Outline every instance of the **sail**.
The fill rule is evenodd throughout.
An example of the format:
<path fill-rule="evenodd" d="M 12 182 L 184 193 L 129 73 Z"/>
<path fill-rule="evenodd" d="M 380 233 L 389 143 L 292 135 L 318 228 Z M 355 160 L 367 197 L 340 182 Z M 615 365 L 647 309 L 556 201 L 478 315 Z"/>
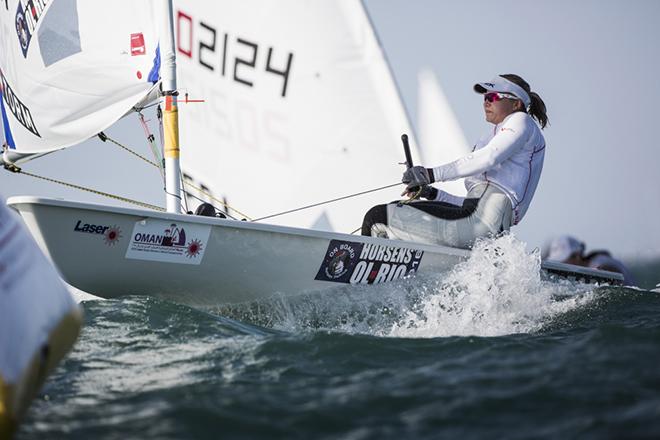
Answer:
<path fill-rule="evenodd" d="M 114 0 L 106 2 L 79 0 L 6 0 L 0 7 L 0 67 L 2 121 L 6 143 L 13 154 L 42 153 L 80 143 L 113 124 L 149 93 L 158 79 L 158 24 L 155 1 Z"/>
<path fill-rule="evenodd" d="M 417 117 L 421 155 L 426 166 L 433 167 L 448 163 L 468 154 L 470 149 L 460 126 L 446 96 L 441 88 L 433 71 L 429 69 L 422 69 L 418 75 L 418 108 Z M 457 196 L 463 196 L 467 193 L 462 179 L 454 181 L 434 184 L 439 188 Z"/>
<path fill-rule="evenodd" d="M 78 334 L 82 321 L 81 310 L 63 284 L 57 272 L 42 253 L 23 225 L 0 197 L 0 438 L 10 438 L 11 432 L 24 414 L 31 400 L 36 394 L 46 377 L 72 346 Z"/>
<path fill-rule="evenodd" d="M 358 0 L 254 0 L 201 2 L 192 0 L 176 0 L 174 4 L 174 26 L 176 35 L 182 170 L 197 185 L 210 189 L 216 196 L 253 218 L 399 182 L 404 170 L 401 134 L 406 133 L 412 138 L 413 156 L 419 161 L 411 127 L 387 62 L 362 3 Z M 350 232 L 360 226 L 364 214 L 370 206 L 400 198 L 401 186 L 392 189 L 268 220 L 273 223 Z M 201 103 L 185 104 L 186 93 L 189 100 L 205 100 Z"/>

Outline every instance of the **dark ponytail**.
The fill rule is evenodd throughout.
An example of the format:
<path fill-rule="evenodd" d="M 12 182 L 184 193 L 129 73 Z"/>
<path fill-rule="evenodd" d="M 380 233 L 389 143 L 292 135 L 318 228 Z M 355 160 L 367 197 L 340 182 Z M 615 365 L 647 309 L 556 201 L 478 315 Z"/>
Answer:
<path fill-rule="evenodd" d="M 528 83 L 524 79 L 517 75 L 513 74 L 502 74 L 500 76 L 516 84 L 524 89 L 529 95 L 531 100 L 531 104 L 528 112 L 532 118 L 536 119 L 542 128 L 545 128 L 548 122 L 548 118 L 546 112 L 546 107 L 544 102 L 538 94 L 532 91 Z"/>

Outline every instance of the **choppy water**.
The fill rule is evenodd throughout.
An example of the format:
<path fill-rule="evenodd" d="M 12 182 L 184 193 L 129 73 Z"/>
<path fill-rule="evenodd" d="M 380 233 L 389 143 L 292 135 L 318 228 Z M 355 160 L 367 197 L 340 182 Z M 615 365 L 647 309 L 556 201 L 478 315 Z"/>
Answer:
<path fill-rule="evenodd" d="M 450 273 L 404 280 L 393 284 L 284 297 L 275 295 L 269 301 L 202 310 L 145 297 L 83 302 L 87 323 L 74 350 L 50 379 L 18 433 L 18 439 L 349 438 L 660 438 L 660 293 L 634 289 L 598 287 L 538 278 L 538 256 L 526 254 L 522 244 L 507 236 L 496 243 L 483 243 L 470 260 Z"/>

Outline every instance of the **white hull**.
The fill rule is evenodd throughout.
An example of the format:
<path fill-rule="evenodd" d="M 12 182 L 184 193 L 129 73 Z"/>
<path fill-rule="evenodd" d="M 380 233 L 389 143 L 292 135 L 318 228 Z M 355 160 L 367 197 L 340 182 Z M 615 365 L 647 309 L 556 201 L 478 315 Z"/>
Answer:
<path fill-rule="evenodd" d="M 188 304 L 209 305 L 257 300 L 275 294 L 295 294 L 306 291 L 317 291 L 339 287 L 341 283 L 366 284 L 389 281 L 415 272 L 428 273 L 447 270 L 470 255 L 467 250 L 384 239 L 180 214 L 174 214 L 32 197 L 12 197 L 6 203 L 19 212 L 38 242 L 55 263 L 66 281 L 77 288 L 101 297 L 110 298 L 132 294 L 157 296 Z M 581 275 L 600 276 L 604 281 L 617 282 L 617 274 L 558 264 L 543 267 L 574 276 Z M 165 229 L 170 229 L 171 241 L 164 245 Z"/>

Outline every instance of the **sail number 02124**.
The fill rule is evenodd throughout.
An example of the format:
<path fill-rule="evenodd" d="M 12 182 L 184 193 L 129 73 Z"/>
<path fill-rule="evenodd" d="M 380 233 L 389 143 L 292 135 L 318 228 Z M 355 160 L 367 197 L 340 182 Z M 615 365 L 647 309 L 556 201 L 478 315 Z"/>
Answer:
<path fill-rule="evenodd" d="M 292 52 L 288 52 L 284 57 L 276 56 L 273 46 L 260 47 L 258 43 L 245 38 L 237 37 L 232 37 L 227 33 L 221 33 L 213 26 L 202 21 L 198 21 L 198 26 L 194 28 L 192 16 L 181 11 L 177 11 L 176 29 L 177 33 L 177 52 L 192 59 L 194 50 L 196 49 L 197 60 L 200 65 L 212 72 L 218 71 L 221 76 L 231 78 L 235 81 L 250 87 L 254 86 L 254 78 L 249 71 L 256 70 L 259 57 L 265 57 L 264 69 L 266 73 L 282 77 L 282 85 L 279 92 L 283 98 L 287 95 L 289 80 L 294 57 Z M 230 44 L 232 53 L 237 53 L 231 59 L 230 55 Z"/>

